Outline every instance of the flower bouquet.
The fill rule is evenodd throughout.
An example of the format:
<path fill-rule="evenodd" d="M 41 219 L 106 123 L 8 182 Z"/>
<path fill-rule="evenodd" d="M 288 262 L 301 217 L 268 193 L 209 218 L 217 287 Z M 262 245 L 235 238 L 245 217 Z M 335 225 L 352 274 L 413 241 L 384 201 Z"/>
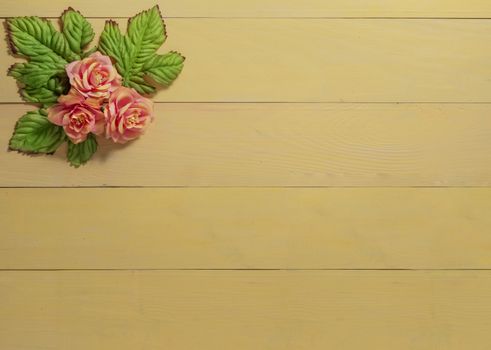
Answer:
<path fill-rule="evenodd" d="M 7 19 L 7 36 L 12 54 L 25 58 L 29 62 L 13 64 L 8 73 L 19 82 L 22 99 L 39 106 L 39 110 L 29 112 L 18 120 L 8 149 L 26 153 L 54 153 L 61 144 L 68 142 L 67 157 L 70 164 L 76 167 L 86 163 L 97 150 L 98 145 L 96 136 L 100 135 L 118 143 L 125 143 L 140 137 L 154 117 L 152 101 L 145 96 L 155 93 L 157 86 L 168 86 L 176 79 L 183 67 L 184 57 L 176 51 L 161 55 L 156 52 L 166 39 L 166 30 L 159 8 L 156 6 L 129 19 L 126 36 L 122 34 L 116 22 L 108 20 L 100 37 L 98 46 L 85 50 L 95 35 L 90 23 L 77 11 L 70 8 L 61 15 L 61 32 L 57 31 L 51 21 L 37 17 L 20 17 Z"/>

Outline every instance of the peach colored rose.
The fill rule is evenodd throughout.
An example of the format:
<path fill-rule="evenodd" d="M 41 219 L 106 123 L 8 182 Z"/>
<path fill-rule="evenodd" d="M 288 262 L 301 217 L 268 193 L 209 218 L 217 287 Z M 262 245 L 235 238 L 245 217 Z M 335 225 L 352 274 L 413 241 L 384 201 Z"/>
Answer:
<path fill-rule="evenodd" d="M 58 104 L 48 108 L 48 118 L 52 123 L 63 127 L 65 132 L 72 142 L 76 144 L 85 141 L 89 133 L 100 134 L 104 132 L 104 115 L 100 108 L 98 100 L 86 99 L 79 93 L 72 89 L 68 95 L 62 96 L 58 99 Z"/>
<path fill-rule="evenodd" d="M 117 72 L 108 56 L 105 56 L 98 52 L 96 52 L 82 60 L 72 62 L 66 66 L 66 71 L 70 81 L 71 86 L 81 93 L 85 98 L 107 99 L 110 93 L 121 85 L 121 77 Z"/>
<path fill-rule="evenodd" d="M 135 90 L 124 87 L 120 87 L 111 94 L 107 105 L 104 110 L 106 125 L 106 137 L 111 139 L 117 143 L 125 143 L 140 136 L 144 131 L 153 118 L 153 105 L 150 100 L 139 95 Z"/>

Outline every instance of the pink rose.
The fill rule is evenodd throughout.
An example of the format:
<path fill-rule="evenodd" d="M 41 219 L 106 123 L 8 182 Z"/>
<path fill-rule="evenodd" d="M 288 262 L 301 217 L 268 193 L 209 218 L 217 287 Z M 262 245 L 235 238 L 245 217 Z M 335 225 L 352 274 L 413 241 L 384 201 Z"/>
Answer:
<path fill-rule="evenodd" d="M 68 95 L 62 96 L 58 99 L 58 104 L 48 108 L 48 118 L 52 123 L 63 127 L 66 133 L 72 142 L 76 144 L 85 141 L 89 133 L 100 134 L 104 132 L 104 114 L 100 109 L 99 100 L 86 99 L 79 93 L 72 89 Z"/>
<path fill-rule="evenodd" d="M 111 139 L 117 143 L 125 143 L 140 136 L 144 131 L 153 118 L 153 105 L 150 100 L 139 95 L 135 90 L 124 87 L 120 87 L 111 94 L 107 105 L 104 110 L 106 125 L 106 137 Z"/>
<path fill-rule="evenodd" d="M 105 56 L 98 52 L 96 52 L 82 60 L 72 62 L 66 66 L 66 71 L 70 81 L 71 86 L 81 93 L 84 97 L 100 99 L 107 99 L 110 93 L 121 85 L 121 77 L 117 72 L 108 56 Z"/>

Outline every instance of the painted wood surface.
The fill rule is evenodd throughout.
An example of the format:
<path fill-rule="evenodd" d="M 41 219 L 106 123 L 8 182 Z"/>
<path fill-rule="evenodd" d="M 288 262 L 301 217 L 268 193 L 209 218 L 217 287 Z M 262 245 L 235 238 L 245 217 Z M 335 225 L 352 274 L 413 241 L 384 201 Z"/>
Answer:
<path fill-rule="evenodd" d="M 5 150 L 16 119 L 31 108 L 19 100 L 15 81 L 4 74 L 17 59 L 7 55 L 6 41 L 0 40 L 0 144 L 5 145 L 0 157 L 0 350 L 232 349 L 313 350 L 319 349 L 488 350 L 491 346 L 490 326 L 491 200 L 491 78 L 491 2 L 483 0 L 375 0 L 272 0 L 226 1 L 170 0 L 158 3 L 167 19 L 169 38 L 162 51 L 179 50 L 187 56 L 186 67 L 175 85 L 156 94 L 156 121 L 144 138 L 122 149 L 102 142 L 104 148 L 89 165 L 75 171 L 64 162 L 63 149 L 51 157 L 27 157 Z M 118 16 L 123 28 L 127 17 L 154 5 L 155 1 L 1 0 L 0 17 L 32 15 L 54 18 L 70 5 L 84 12 L 100 33 L 105 18 Z"/>
<path fill-rule="evenodd" d="M 49 17 L 59 17 L 60 10 L 70 6 L 81 11 L 84 15 L 94 17 L 125 17 L 132 16 L 145 8 L 151 7 L 158 3 L 165 16 L 178 17 L 305 17 L 313 18 L 326 17 L 392 17 L 427 18 L 440 17 L 463 18 L 475 17 L 482 18 L 491 16 L 491 3 L 486 0 L 416 0 L 406 1 L 396 0 L 306 0 L 302 1 L 294 0 L 209 0 L 204 3 L 200 0 L 168 0 L 164 1 L 150 0 L 129 1 L 107 0 L 102 3 L 97 0 L 50 0 L 48 7 L 46 0 L 31 1 L 28 6 L 23 6 L 27 1 L 11 0 L 3 0 L 0 4 L 0 16 L 16 16 L 35 15 Z"/>
<path fill-rule="evenodd" d="M 370 188 L 273 188 L 184 188 L 68 189 L 0 189 L 0 269 L 282 269 L 376 269 L 401 268 L 408 269 L 491 268 L 491 215 L 491 189 L 467 188 Z"/>
<path fill-rule="evenodd" d="M 397 271 L 117 271 L 64 271 L 29 272 L 0 273 L 0 310 L 0 348 L 5 349 L 99 350 L 114 349 L 122 350 L 149 349 L 199 350 L 232 348 L 237 350 L 268 349 L 322 350 L 327 349 L 345 349 L 460 350 L 464 349 L 487 350 L 491 344 L 489 296 L 491 292 L 491 276 L 489 271 Z"/>
<path fill-rule="evenodd" d="M 0 152 L 0 186 L 263 186 L 488 186 L 491 181 L 491 105 L 345 104 L 156 104 L 156 119 L 145 136 L 136 142 L 121 147 L 108 142 L 101 142 L 100 150 L 89 164 L 79 169 L 69 167 L 65 159 L 66 149 L 62 148 L 53 156 L 22 156 L 14 152 Z M 21 105 L 3 105 L 4 116 L 0 120 L 0 144 L 7 145 L 16 121 L 27 109 Z"/>
<path fill-rule="evenodd" d="M 188 102 L 487 102 L 491 102 L 491 48 L 489 44 L 491 21 L 479 19 L 458 20 L 438 19 L 407 20 L 393 19 L 370 20 L 352 19 L 167 19 L 169 38 L 162 51 L 178 50 L 187 57 L 185 69 L 171 88 L 162 90 L 153 98 L 157 101 Z M 0 102 L 21 102 L 14 79 L 2 73 L 0 80 L 1 91 Z M 16 61 L 6 54 L 6 40 L 0 42 L 0 70 L 5 71 Z M 103 28 L 104 19 L 91 20 L 98 32 Z"/>

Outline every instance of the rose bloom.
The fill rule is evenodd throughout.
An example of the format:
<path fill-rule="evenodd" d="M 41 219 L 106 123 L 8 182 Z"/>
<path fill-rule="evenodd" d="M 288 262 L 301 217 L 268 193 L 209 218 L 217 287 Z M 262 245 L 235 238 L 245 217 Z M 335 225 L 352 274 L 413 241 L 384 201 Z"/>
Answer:
<path fill-rule="evenodd" d="M 59 103 L 49 108 L 48 109 L 48 118 L 52 123 L 63 127 L 65 132 L 72 142 L 76 144 L 85 141 L 89 133 L 100 134 L 104 132 L 104 115 L 100 108 L 99 101 L 92 99 L 86 99 L 79 93 L 72 89 L 68 95 L 60 96 L 58 100 Z"/>
<path fill-rule="evenodd" d="M 107 99 L 109 94 L 121 85 L 121 76 L 118 74 L 109 57 L 105 56 L 98 52 L 95 52 L 88 57 L 82 60 L 72 62 L 66 66 L 66 71 L 70 81 L 70 85 L 86 98 Z"/>
<path fill-rule="evenodd" d="M 106 125 L 106 137 L 111 139 L 117 143 L 125 143 L 138 137 L 144 132 L 147 126 L 153 118 L 153 105 L 150 100 L 141 96 L 133 89 L 124 87 L 120 87 L 111 94 L 107 105 L 104 110 Z"/>

